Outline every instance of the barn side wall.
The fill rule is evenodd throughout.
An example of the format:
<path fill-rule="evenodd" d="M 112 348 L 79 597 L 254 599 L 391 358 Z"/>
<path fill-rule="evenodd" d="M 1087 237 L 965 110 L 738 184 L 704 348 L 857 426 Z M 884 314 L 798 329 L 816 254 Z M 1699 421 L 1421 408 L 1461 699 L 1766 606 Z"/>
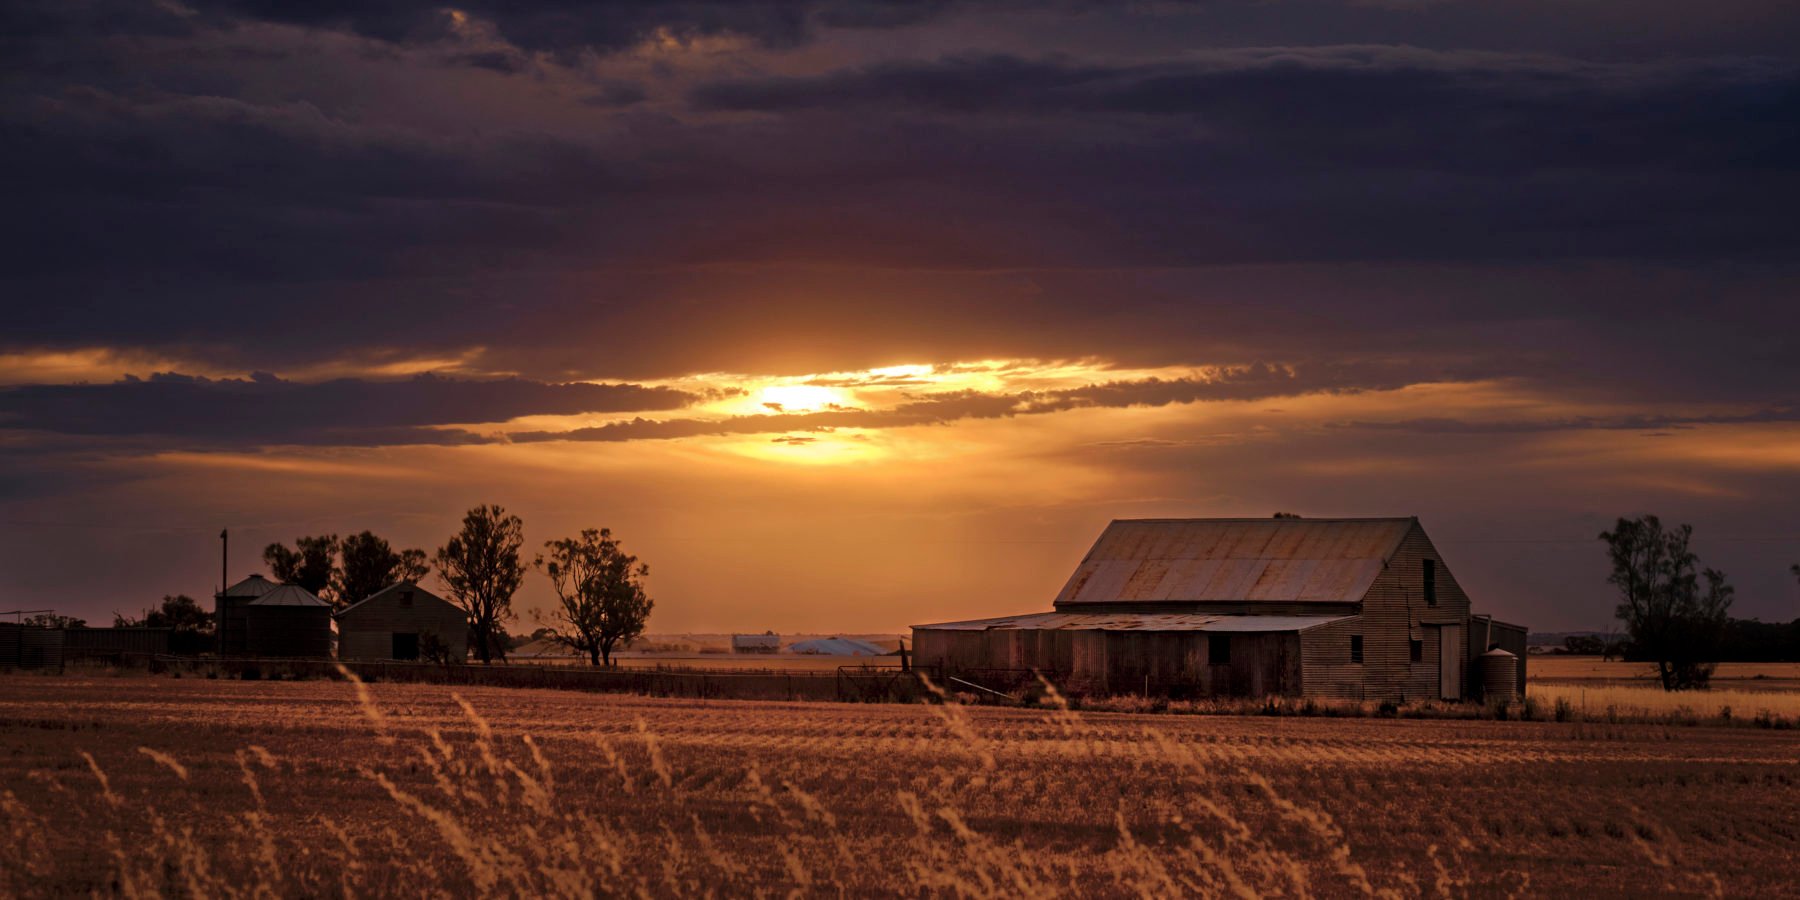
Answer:
<path fill-rule="evenodd" d="M 1061 678 L 1071 689 L 1088 693 L 1143 693 L 1213 696 L 1299 695 L 1302 681 L 1300 640 L 1296 633 L 1231 633 L 1231 662 L 1220 665 L 1209 658 L 1210 635 L 1205 632 L 1108 631 L 1055 629 L 992 629 L 987 631 L 914 629 L 914 662 L 923 667 L 939 667 L 952 672 L 984 669 L 1035 670 Z"/>
<path fill-rule="evenodd" d="M 466 615 L 456 606 L 423 591 L 415 592 L 411 608 L 402 605 L 397 591 L 388 591 L 365 602 L 339 616 L 339 657 L 346 659 L 390 659 L 393 651 L 393 635 L 397 633 L 435 634 L 456 661 L 466 658 L 468 647 L 468 624 Z"/>

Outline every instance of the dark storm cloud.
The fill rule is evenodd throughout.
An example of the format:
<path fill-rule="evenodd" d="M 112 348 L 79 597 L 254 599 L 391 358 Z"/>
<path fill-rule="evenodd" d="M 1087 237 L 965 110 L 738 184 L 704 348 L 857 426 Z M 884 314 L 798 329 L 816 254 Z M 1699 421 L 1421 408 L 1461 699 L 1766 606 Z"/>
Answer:
<path fill-rule="evenodd" d="M 993 419 L 1095 408 L 1158 407 L 1207 401 L 1250 400 L 1318 393 L 1357 393 L 1373 390 L 1389 390 L 1443 377 L 1461 377 L 1384 364 L 1326 364 L 1307 366 L 1259 364 L 1226 369 L 1210 377 L 1112 381 L 1067 389 L 1005 393 L 966 391 L 920 395 L 908 402 L 888 409 L 827 409 L 819 412 L 740 416 L 719 420 L 684 419 L 652 420 L 640 417 L 593 427 L 557 432 L 521 432 L 510 435 L 514 442 L 663 440 L 699 436 L 827 431 L 839 428 L 879 429 L 942 424 L 971 419 Z"/>
<path fill-rule="evenodd" d="M 1210 363 L 1359 351 L 1374 341 L 1473 357 L 1518 352 L 1520 370 L 1587 384 L 1639 347 L 1684 357 L 1683 387 L 1793 375 L 1792 354 L 1762 346 L 1795 278 L 1797 78 L 1791 57 L 1598 54 L 1500 53 L 1331 43 L 1331 29 L 1366 40 L 1369 22 L 1404 22 L 1416 41 L 1503 15 L 1493 3 L 1455 3 L 1414 11 L 1306 3 L 1307 15 L 1278 16 L 1263 4 L 1156 5 L 1124 11 L 1084 4 L 1006 4 L 1010 23 L 1062 34 L 1092 30 L 1093 51 L 1024 56 L 1009 34 L 954 30 L 973 5 L 655 4 L 468 6 L 496 38 L 442 45 L 443 6 L 204 4 L 193 17 L 138 9 L 116 27 L 160 35 L 155 41 L 118 41 L 72 26 L 14 60 L 0 92 L 0 166 L 15 174 L 0 228 L 0 345 L 214 348 L 222 365 L 285 368 L 401 333 L 422 349 L 486 348 L 502 369 L 547 379 L 649 377 L 696 371 L 829 371 L 910 359 L 1086 356 Z M 745 33 L 771 48 L 834 37 L 834 26 L 922 28 L 929 48 L 1013 41 L 1011 49 L 857 63 L 869 46 L 832 47 L 841 69 L 803 77 L 770 73 L 699 82 L 678 57 L 626 77 L 547 70 L 538 53 L 611 47 L 663 26 L 682 34 Z M 10 6 L 20 34 L 109 17 L 110 5 Z M 1180 30 L 1237 15 L 1259 40 L 1282 17 L 1312 46 L 1228 47 L 1231 28 Z M 781 73 L 789 55 L 759 51 L 702 70 Z M 1527 342 L 1493 332 L 1549 319 L 1568 328 Z M 473 101 L 513 90 L 530 116 Z M 333 67 L 354 61 L 369 87 L 346 90 Z M 1575 288 L 1572 270 L 1599 262 L 1616 268 Z M 1299 264 L 1342 269 L 1295 286 Z M 415 97 L 460 113 L 411 116 Z M 816 265 L 855 273 L 807 284 Z M 1586 347 L 1581 355 L 1544 353 L 1546 343 Z M 322 28 L 298 38 L 268 21 Z M 1644 28 L 1675 36 L 1681 30 L 1652 16 Z M 1442 289 L 1422 302 L 1415 285 L 1429 280 Z"/>
<path fill-rule="evenodd" d="M 379 3 L 340 2 L 286 3 L 267 0 L 200 0 L 192 5 L 203 21 L 224 26 L 242 22 L 269 22 L 351 33 L 383 42 L 413 44 L 445 40 L 451 36 L 451 9 L 492 26 L 499 37 L 522 50 L 573 58 L 588 52 L 604 53 L 631 46 L 660 33 L 683 39 L 724 35 L 740 36 L 770 46 L 794 46 L 810 38 L 821 25 L 848 28 L 890 28 L 925 21 L 956 4 L 935 0 L 669 0 L 612 0 L 598 4 L 555 0 L 446 2 L 419 0 Z M 143 27 L 167 27 L 174 15 L 157 18 L 143 14 Z M 468 64 L 483 65 L 479 59 L 466 59 Z"/>
<path fill-rule="evenodd" d="M 962 115 L 1145 116 L 1186 118 L 1200 131 L 1179 145 L 1208 151 L 1206 159 L 1244 169 L 1302 161 L 1446 171 L 1524 171 L 1543 165 L 1713 167 L 1728 166 L 1790 170 L 1800 167 L 1800 72 L 1768 61 L 1650 64 L 1603 64 L 1536 56 L 1423 51 L 1415 48 L 1353 46 L 1212 51 L 1189 54 L 1182 62 L 1127 66 L 989 56 L 884 63 L 807 77 L 742 78 L 702 85 L 692 95 L 701 108 L 784 113 L 876 109 Z"/>
<path fill-rule="evenodd" d="M 461 444 L 488 440 L 465 430 L 429 426 L 499 422 L 522 416 L 677 409 L 698 400 L 698 396 L 673 389 L 626 384 L 557 384 L 518 379 L 476 381 L 424 375 L 401 381 L 346 379 L 301 384 L 261 372 L 248 379 L 215 379 L 166 373 L 144 379 L 130 378 L 109 384 L 29 385 L 0 389 L 0 429 L 114 437 L 158 436 L 211 446 L 250 447 L 273 444 L 372 446 L 395 444 Z"/>

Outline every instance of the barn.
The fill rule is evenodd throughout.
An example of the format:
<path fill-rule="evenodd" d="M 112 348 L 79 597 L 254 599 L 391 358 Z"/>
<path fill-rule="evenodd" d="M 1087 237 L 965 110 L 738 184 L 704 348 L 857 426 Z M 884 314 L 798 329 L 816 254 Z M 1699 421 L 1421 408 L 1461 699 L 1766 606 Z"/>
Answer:
<path fill-rule="evenodd" d="M 731 648 L 733 653 L 752 653 L 771 654 L 778 653 L 781 648 L 780 636 L 772 632 L 766 632 L 762 634 L 733 634 L 731 640 Z"/>
<path fill-rule="evenodd" d="M 247 654 L 245 612 L 247 606 L 259 598 L 275 590 L 280 585 L 257 574 L 253 574 L 230 586 L 215 597 L 215 625 L 219 654 L 223 656 L 242 656 Z"/>
<path fill-rule="evenodd" d="M 288 658 L 331 657 L 335 638 L 330 605 L 299 585 L 285 584 L 276 587 L 244 605 L 242 615 L 245 654 L 254 657 Z"/>
<path fill-rule="evenodd" d="M 337 613 L 340 658 L 414 660 L 422 658 L 421 650 L 434 640 L 445 649 L 450 659 L 460 661 L 467 657 L 469 624 L 467 614 L 462 609 L 411 582 L 402 582 L 385 588 Z"/>
<path fill-rule="evenodd" d="M 1081 691 L 1097 693 L 1143 692 L 1180 696 L 1297 696 L 1377 700 L 1465 699 L 1478 690 L 1469 662 L 1490 646 L 1517 651 L 1519 685 L 1524 683 L 1524 628 L 1471 615 L 1469 599 L 1416 518 L 1170 519 L 1116 520 L 1106 528 L 1054 601 L 1051 612 L 913 627 L 916 664 L 964 673 L 1042 671 Z"/>

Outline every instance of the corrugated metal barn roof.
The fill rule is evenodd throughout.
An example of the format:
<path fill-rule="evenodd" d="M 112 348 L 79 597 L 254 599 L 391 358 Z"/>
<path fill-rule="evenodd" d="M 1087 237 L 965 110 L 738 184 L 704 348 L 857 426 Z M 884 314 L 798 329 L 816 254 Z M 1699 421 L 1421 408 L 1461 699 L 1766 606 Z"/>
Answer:
<path fill-rule="evenodd" d="M 913 626 L 918 629 L 965 631 L 1007 630 L 1181 631 L 1219 632 L 1283 632 L 1298 631 L 1346 619 L 1353 616 L 1288 616 L 1177 614 L 1086 614 L 1041 613 L 1007 617 Z"/>
<path fill-rule="evenodd" d="M 1056 603 L 1133 602 L 1359 602 L 1416 521 L 1410 518 L 1360 519 L 1282 519 L 1190 519 L 1116 520 L 1109 525 L 1058 596 Z"/>
<path fill-rule="evenodd" d="M 330 605 L 303 587 L 291 584 L 278 586 L 252 602 L 250 606 L 328 606 Z"/>

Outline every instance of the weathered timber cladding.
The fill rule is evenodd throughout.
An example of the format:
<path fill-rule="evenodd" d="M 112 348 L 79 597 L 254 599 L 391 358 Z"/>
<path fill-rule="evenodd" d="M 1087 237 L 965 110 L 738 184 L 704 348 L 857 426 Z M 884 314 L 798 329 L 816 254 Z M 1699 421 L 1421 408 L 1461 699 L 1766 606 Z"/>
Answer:
<path fill-rule="evenodd" d="M 466 659 L 468 646 L 468 622 L 466 614 L 455 605 L 415 585 L 396 585 L 382 590 L 339 614 L 339 657 L 346 659 L 391 659 L 394 652 L 394 635 L 435 635 L 454 660 Z"/>

